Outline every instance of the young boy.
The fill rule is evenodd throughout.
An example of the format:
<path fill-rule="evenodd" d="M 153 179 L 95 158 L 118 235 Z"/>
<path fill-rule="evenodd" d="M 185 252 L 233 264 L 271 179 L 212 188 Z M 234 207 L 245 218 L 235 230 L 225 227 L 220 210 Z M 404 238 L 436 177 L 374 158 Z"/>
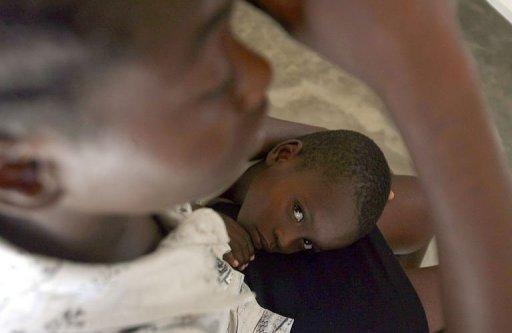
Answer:
<path fill-rule="evenodd" d="M 253 258 L 254 249 L 270 252 L 291 253 L 306 250 L 322 251 L 345 247 L 370 232 L 381 215 L 388 198 L 392 197 L 390 190 L 391 178 L 390 169 L 382 152 L 372 140 L 357 132 L 345 130 L 319 132 L 279 143 L 268 153 L 265 159 L 252 166 L 223 196 L 241 206 L 237 222 L 225 217 L 226 226 L 231 239 L 230 244 L 232 251 L 224 257 L 232 266 L 244 269 L 246 264 Z"/>

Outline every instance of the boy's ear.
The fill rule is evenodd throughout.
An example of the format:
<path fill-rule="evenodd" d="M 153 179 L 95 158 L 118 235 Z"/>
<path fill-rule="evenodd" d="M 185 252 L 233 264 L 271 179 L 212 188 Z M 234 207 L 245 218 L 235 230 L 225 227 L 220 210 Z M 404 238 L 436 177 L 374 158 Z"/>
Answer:
<path fill-rule="evenodd" d="M 391 190 L 390 190 L 388 198 L 388 201 L 392 201 L 395 197 L 395 195 L 393 191 Z"/>
<path fill-rule="evenodd" d="M 0 203 L 8 205 L 12 207 L 31 209 L 45 207 L 50 205 L 56 201 L 61 195 L 61 185 L 58 180 L 57 171 L 53 164 L 20 152 L 19 144 L 11 141 L 7 142 L 0 139 Z"/>
<path fill-rule="evenodd" d="M 279 162 L 287 161 L 297 156 L 301 151 L 303 146 L 302 141 L 296 139 L 293 139 L 282 142 L 274 147 L 267 155 L 266 160 L 266 165 L 272 165 Z"/>

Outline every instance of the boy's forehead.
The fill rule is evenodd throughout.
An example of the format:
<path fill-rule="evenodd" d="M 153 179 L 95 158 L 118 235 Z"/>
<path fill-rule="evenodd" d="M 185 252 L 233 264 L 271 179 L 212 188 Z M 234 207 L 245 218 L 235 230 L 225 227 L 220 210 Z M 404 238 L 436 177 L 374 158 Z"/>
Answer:
<path fill-rule="evenodd" d="M 312 216 L 312 233 L 318 246 L 323 249 L 332 249 L 337 248 L 350 242 L 357 233 L 357 216 L 356 205 L 353 193 L 353 188 L 348 180 L 337 184 L 324 184 L 322 194 L 308 197 L 308 208 L 311 212 Z"/>
<path fill-rule="evenodd" d="M 350 244 L 354 241 L 358 234 L 357 221 L 353 214 L 335 214 L 319 218 L 315 224 L 312 238 L 317 247 L 322 250 L 329 250 L 338 249 Z"/>
<path fill-rule="evenodd" d="M 308 198 L 308 200 L 312 200 L 318 208 L 324 208 L 332 206 L 333 204 L 348 200 L 353 202 L 354 187 L 353 182 L 349 179 L 327 179 L 321 171 L 309 170 L 304 172 L 298 172 L 296 175 L 297 179 L 303 186 L 304 193 Z"/>

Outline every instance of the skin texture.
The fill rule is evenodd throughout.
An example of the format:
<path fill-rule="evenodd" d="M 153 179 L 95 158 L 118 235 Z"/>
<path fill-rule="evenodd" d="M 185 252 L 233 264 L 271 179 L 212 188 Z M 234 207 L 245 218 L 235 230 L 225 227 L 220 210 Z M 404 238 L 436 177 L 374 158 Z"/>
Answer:
<path fill-rule="evenodd" d="M 432 218 L 425 195 L 418 178 L 412 176 L 394 175 L 392 178 L 392 189 L 395 196 L 395 199 L 388 202 L 378 222 L 378 227 L 384 235 L 388 244 L 396 255 L 408 255 L 422 249 L 431 241 L 433 234 Z"/>
<path fill-rule="evenodd" d="M 227 252 L 223 257 L 231 266 L 240 270 L 243 271 L 255 257 L 254 251 L 255 253 L 254 243 L 249 233 L 241 224 L 229 217 L 223 214 L 220 214 L 224 221 L 226 226 L 226 229 L 230 239 L 229 244 L 231 251 Z"/>
<path fill-rule="evenodd" d="M 441 301 L 441 291 L 439 267 L 418 268 L 425 250 L 432 238 L 433 234 L 432 219 L 425 194 L 418 179 L 411 176 L 393 175 L 392 180 L 392 191 L 387 204 L 377 224 L 386 240 L 393 251 L 398 257 L 419 297 L 425 311 L 430 332 L 437 332 L 445 327 L 444 317 Z M 262 180 L 265 186 L 255 191 L 251 186 L 254 179 L 265 177 L 263 172 L 267 167 L 263 164 L 258 164 L 247 171 L 224 196 L 233 200 L 245 207 L 246 213 L 253 222 L 255 226 L 250 225 L 243 229 L 239 223 L 223 215 L 231 241 L 232 252 L 228 253 L 225 258 L 233 267 L 244 270 L 253 258 L 254 248 L 261 249 L 260 235 L 248 232 L 256 227 L 273 229 L 282 227 L 280 222 L 285 221 L 283 230 L 293 235 L 298 224 L 289 218 L 281 219 L 279 215 L 273 214 L 276 209 L 270 209 L 267 215 L 261 215 L 267 213 L 266 208 L 288 197 L 287 191 L 293 191 L 293 183 L 301 183 L 301 190 L 308 192 L 309 188 L 305 176 L 294 177 L 294 170 L 287 172 L 283 178 L 285 184 L 279 186 L 278 196 L 273 197 L 272 188 L 277 185 L 267 179 Z M 264 129 L 268 133 L 277 133 L 273 136 L 277 141 L 285 138 L 281 133 L 286 133 L 292 136 L 300 136 L 304 133 L 313 133 L 324 129 L 302 124 L 275 122 L 269 118 Z M 250 191 L 257 192 L 252 194 L 255 199 L 248 205 L 242 202 Z M 318 177 L 310 177 L 318 188 Z M 325 196 L 325 188 L 320 196 Z"/>
<path fill-rule="evenodd" d="M 472 65 L 461 44 L 452 9 L 443 0 L 423 1 L 334 1 L 321 0 L 317 1 L 298 1 L 303 19 L 296 24 L 291 23 L 304 41 L 335 63 L 350 71 L 368 83 L 382 96 L 410 151 L 434 216 L 433 224 L 440 251 L 443 294 L 443 306 L 448 330 L 456 332 L 507 332 L 512 325 L 512 250 L 509 245 L 512 229 L 512 183 L 493 127 L 484 106 Z"/>
<path fill-rule="evenodd" d="M 421 302 L 426 315 L 430 332 L 438 332 L 444 328 L 445 328 L 445 322 L 441 300 L 442 300 L 441 283 L 439 273 L 439 266 L 431 266 L 433 267 L 406 269 L 405 271 Z"/>
<path fill-rule="evenodd" d="M 392 175 L 392 190 L 389 197 L 389 201 L 378 221 L 378 226 L 395 254 L 401 256 L 415 255 L 417 252 L 421 252 L 430 242 L 433 236 L 433 229 L 432 214 L 429 208 L 425 192 L 418 178 L 413 176 L 399 175 Z M 265 143 L 259 157 L 265 157 L 275 147 L 288 140 L 305 135 L 326 130 L 325 128 L 266 117 L 264 123 Z M 262 178 L 266 163 L 261 163 L 253 166 L 243 175 L 237 181 L 223 196 L 228 198 L 242 205 L 252 182 L 254 178 Z M 258 206 L 262 199 L 267 202 L 267 198 L 259 198 L 254 205 Z M 267 196 L 264 188 L 261 193 L 255 193 L 259 196 Z M 249 211 L 247 215 L 253 215 Z M 247 205 L 248 210 L 252 209 Z M 294 171 L 289 173 L 293 175 Z M 295 177 L 301 180 L 301 177 Z"/>
<path fill-rule="evenodd" d="M 512 187 L 509 174 L 481 98 L 471 65 L 461 46 L 451 10 L 443 0 L 342 1 L 314 0 L 297 2 L 293 7 L 300 11 L 287 24 L 291 30 L 300 33 L 302 39 L 326 57 L 366 81 L 383 97 L 410 150 L 434 216 L 433 222 L 440 249 L 444 309 L 450 332 L 507 332 L 512 325 L 512 250 L 509 245 L 512 232 Z M 170 159 L 208 168 L 210 172 L 218 172 L 223 166 L 232 171 L 241 158 L 235 141 L 246 137 L 252 143 L 251 127 L 255 132 L 258 122 L 253 118 L 246 123 L 234 119 L 225 123 L 203 114 L 203 124 L 215 124 L 227 135 L 218 147 L 220 153 L 211 155 L 219 160 L 203 165 L 200 158 L 177 149 L 176 153 L 162 156 L 162 130 L 178 130 L 174 127 L 144 128 L 131 122 L 142 118 L 140 113 L 129 117 L 129 125 L 114 111 L 105 124 L 117 124 L 116 129 L 87 141 L 87 148 L 79 149 L 48 129 L 35 133 L 31 139 L 2 140 L 0 160 L 3 172 L 10 172 L 32 160 L 40 166 L 34 180 L 27 184 L 8 175 L 0 178 L 8 181 L 0 184 L 1 213 L 29 220 L 47 229 L 55 229 L 56 221 L 98 225 L 112 220 L 105 211 L 136 217 L 147 209 L 156 209 L 160 205 L 151 200 L 134 208 L 128 206 L 141 198 L 168 198 L 168 204 L 210 192 L 211 187 L 222 185 L 223 181 L 208 172 L 188 174 L 182 163 L 169 165 Z M 189 53 L 182 51 L 197 19 L 202 20 L 208 14 L 197 8 L 185 16 L 190 29 L 173 29 L 181 38 L 167 39 L 165 34 L 155 34 L 149 29 L 136 30 L 140 40 L 148 40 L 138 51 L 153 51 L 119 66 L 99 80 L 106 89 L 91 89 L 90 97 L 99 91 L 110 91 L 112 96 L 139 96 L 137 103 L 144 101 L 145 110 L 168 110 L 188 104 L 178 98 L 179 104 L 168 104 L 168 87 L 185 82 L 178 69 L 184 70 L 180 63 Z M 259 81 L 261 67 L 251 75 L 236 75 L 248 79 L 238 90 L 251 96 L 242 105 L 253 105 L 263 94 L 268 79 Z M 222 42 L 219 29 L 209 51 L 219 51 L 210 60 L 226 60 L 224 50 L 232 49 Z M 178 108 L 149 120 L 152 126 L 165 124 L 178 114 Z M 206 78 L 221 79 L 209 72 L 197 74 L 200 86 L 209 82 Z M 123 178 L 118 174 L 127 164 L 114 164 L 120 160 L 133 162 Z M 91 97 L 86 98 L 92 105 L 109 100 L 108 96 L 98 96 L 97 102 Z M 187 89 L 177 89 L 175 96 L 193 96 Z M 199 129 L 191 126 L 192 138 L 201 137 Z M 23 207 L 42 206 L 35 215 Z M 130 133 L 144 133 L 139 144 Z M 235 57 L 250 65 L 248 54 Z M 119 195 L 138 193 L 125 201 Z M 152 179 L 138 183 L 142 173 Z M 137 27 L 148 28 L 147 23 L 138 22 Z M 166 184 L 154 192 L 152 185 Z M 197 175 L 204 175 L 204 182 L 197 182 Z M 208 1 L 209 8 L 216 6 L 217 1 Z M 36 198 L 31 193 L 33 188 L 39 188 Z M 97 109 L 110 109 L 116 102 Z M 240 151 L 253 150 L 241 144 Z M 221 113 L 226 105 L 220 103 L 218 109 Z M 180 146 L 191 147 L 184 139 Z M 290 15 L 274 15 L 286 20 Z M 236 127 L 245 124 L 254 125 L 248 128 Z M 167 45 L 177 46 L 170 53 Z M 59 237 L 65 240 L 71 239 L 67 234 Z M 99 171 L 91 176 L 92 166 Z M 157 7 L 155 14 L 166 12 Z M 212 104 L 204 111 L 216 109 Z M 109 191 L 100 195 L 96 190 Z M 178 183 L 166 183 L 170 178 Z M 47 197 L 55 197 L 44 204 Z M 210 136 L 202 135 L 211 143 Z M 113 157 L 105 162 L 102 157 Z M 216 184 L 208 183 L 214 177 Z M 89 247 L 95 238 L 91 236 Z"/>
<path fill-rule="evenodd" d="M 393 175 L 392 180 L 392 190 L 387 204 L 377 224 L 390 247 L 397 256 L 417 293 L 425 311 L 430 332 L 437 332 L 445 327 L 444 316 L 441 303 L 441 292 L 439 266 L 419 268 L 423 255 L 433 235 L 432 219 L 425 194 L 418 179 L 411 176 Z M 306 193 L 314 201 L 324 197 L 330 192 L 319 184 L 318 175 L 298 175 L 293 168 L 282 175 L 268 176 L 265 172 L 269 167 L 261 163 L 250 168 L 224 196 L 240 204 L 244 211 L 245 219 L 252 222 L 242 224 L 223 215 L 231 242 L 232 251 L 225 255 L 225 259 L 234 267 L 243 271 L 254 257 L 254 248 L 267 250 L 260 233 L 250 232 L 256 230 L 272 230 L 280 229 L 289 236 L 284 239 L 292 239 L 298 232 L 304 232 L 288 214 L 281 215 L 278 206 L 297 190 L 294 184 L 300 184 L 300 190 Z M 286 133 L 292 136 L 300 136 L 304 133 L 313 133 L 324 129 L 297 123 L 285 122 L 275 122 L 269 118 L 264 129 L 268 133 L 277 133 L 272 137 L 283 140 L 284 136 L 279 134 Z M 304 248 L 295 247 L 290 252 L 300 251 Z M 356 224 L 352 221 L 347 221 L 348 226 Z M 314 196 L 315 189 L 322 191 Z M 342 229 L 337 228 L 334 232 L 339 233 Z M 293 144 L 287 151 L 294 150 Z M 247 200 L 248 195 L 252 196 L 252 200 Z M 292 163 L 289 159 L 282 162 Z M 276 252 L 282 252 L 278 247 Z M 327 214 L 332 211 L 326 210 Z M 337 215 L 335 210 L 333 216 Z"/>
<path fill-rule="evenodd" d="M 321 174 L 313 170 L 297 170 L 300 160 L 299 154 L 302 148 L 302 141 L 291 139 L 282 142 L 274 147 L 267 155 L 264 161 L 253 166 L 222 196 L 242 206 L 236 222 L 224 215 L 232 250 L 224 258 L 234 267 L 243 270 L 253 257 L 255 249 L 286 254 L 307 250 L 318 251 L 340 248 L 349 245 L 356 239 L 358 230 L 355 204 L 350 184 L 345 182 L 334 185 L 324 182 Z M 290 123 L 290 128 L 283 133 L 301 132 L 314 130 L 304 125 Z M 272 132 L 269 121 L 264 129 Z M 281 129 L 283 123 L 275 124 Z"/>
<path fill-rule="evenodd" d="M 241 206 L 237 222 L 242 226 L 245 233 L 231 225 L 235 222 L 226 216 L 225 218 L 231 240 L 235 248 L 227 257 L 231 264 L 236 259 L 239 264 L 245 265 L 254 253 L 254 249 L 287 254 L 306 250 L 319 251 L 343 248 L 351 244 L 359 238 L 358 227 L 353 185 L 348 179 L 335 182 L 326 181 L 322 171 L 305 169 L 300 168 L 302 161 L 301 152 L 303 144 L 300 139 L 289 139 L 279 143 L 268 152 L 264 160 L 250 167 L 222 197 L 230 200 Z M 325 129 L 291 122 L 284 123 L 267 121 L 263 131 L 270 133 L 278 133 L 272 126 L 281 130 L 281 138 L 283 133 L 299 136 L 305 132 L 311 133 Z M 391 192 L 389 199 L 393 199 L 395 193 Z"/>
<path fill-rule="evenodd" d="M 302 146 L 300 140 L 288 140 L 278 145 L 269 152 L 264 163 L 247 175 L 252 178 L 242 201 L 238 220 L 250 233 L 256 248 L 263 249 L 268 252 L 291 253 L 305 250 L 310 242 L 313 250 L 325 250 L 343 247 L 353 241 L 357 234 L 356 211 L 350 184 L 331 185 L 321 181 L 322 177 L 317 171 L 309 170 L 297 171 L 300 160 L 299 154 Z"/>
<path fill-rule="evenodd" d="M 113 261 L 130 258 L 146 252 L 158 239 L 148 215 L 176 204 L 204 197 L 233 182 L 246 161 L 260 149 L 260 131 L 266 104 L 266 89 L 270 79 L 268 63 L 233 39 L 228 23 L 232 2 L 215 0 L 181 3 L 159 2 L 153 6 L 144 6 L 139 3 L 111 2 L 76 2 L 77 13 L 71 28 L 81 40 L 90 42 L 97 32 L 110 37 L 121 46 L 130 44 L 130 56 L 117 59 L 106 71 L 82 78 L 77 83 L 81 116 L 77 121 L 101 120 L 101 124 L 82 136 L 71 138 L 51 125 L 41 124 L 28 136 L 0 140 L 0 213 L 12 219 L 21 220 L 40 231 L 39 236 L 54 240 L 64 250 L 58 251 L 61 256 L 90 261 Z M 91 258 L 89 254 L 97 248 L 97 240 L 104 238 L 127 244 L 131 243 L 139 249 L 125 248 L 127 255 L 119 256 L 107 249 Z M 136 238 L 140 234 L 147 234 L 145 244 L 123 240 Z M 116 30 L 129 31 L 125 40 L 117 40 Z M 112 226 L 109 221 L 123 224 L 122 230 Z M 167 23 L 153 21 L 168 16 Z M 11 230 L 10 235 L 21 235 L 17 230 Z M 6 226 L 19 224 L 5 222 Z M 13 237 L 15 243 L 21 237 Z M 143 17 L 155 19 L 147 21 Z"/>
<path fill-rule="evenodd" d="M 259 153 L 253 157 L 253 160 L 264 159 L 268 153 L 277 145 L 285 140 L 292 139 L 314 133 L 327 130 L 326 128 L 289 121 L 274 118 L 268 116 L 264 119 L 262 128 L 263 138 L 263 142 L 262 147 Z"/>
<path fill-rule="evenodd" d="M 245 269 L 254 256 L 255 244 L 257 249 L 263 249 L 259 235 L 252 226 L 252 239 L 251 233 L 229 217 L 221 214 L 226 224 L 227 230 L 230 237 L 230 244 L 232 251 L 225 255 L 224 259 L 229 262 L 231 266 L 241 270 Z M 317 132 L 326 130 L 325 128 L 314 126 L 273 118 L 266 116 L 262 127 L 263 139 L 262 149 L 252 159 L 261 159 L 266 158 L 267 154 L 277 145 L 286 140 Z M 228 197 L 232 200 L 237 200 L 241 203 L 254 174 L 253 170 L 258 170 L 258 167 L 251 168 L 225 193 L 221 196 Z"/>
<path fill-rule="evenodd" d="M 427 200 L 423 189 L 417 177 L 396 175 L 392 179 L 392 187 L 395 197 L 392 201 L 388 203 L 379 221 L 378 226 L 390 247 L 397 256 L 416 292 L 421 302 L 426 315 L 430 332 L 437 332 L 446 327 L 443 311 L 440 272 L 440 266 L 427 267 L 420 268 L 421 261 L 433 235 L 433 223 Z"/>

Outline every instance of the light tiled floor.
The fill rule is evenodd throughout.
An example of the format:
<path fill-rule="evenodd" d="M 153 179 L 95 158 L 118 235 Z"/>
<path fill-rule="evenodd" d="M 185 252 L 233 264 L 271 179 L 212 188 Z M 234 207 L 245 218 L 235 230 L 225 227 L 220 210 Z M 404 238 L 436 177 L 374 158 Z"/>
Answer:
<path fill-rule="evenodd" d="M 387 157 L 394 172 L 398 174 L 415 174 L 409 156 L 400 136 L 387 118 L 383 104 L 377 96 L 362 83 L 319 57 L 314 53 L 289 38 L 271 19 L 244 3 L 239 3 L 233 19 L 233 26 L 240 38 L 257 51 L 269 59 L 274 69 L 274 79 L 269 94 L 271 105 L 270 114 L 276 117 L 322 126 L 332 129 L 345 128 L 362 132 L 374 139 L 381 147 Z M 475 57 L 482 80 L 482 86 L 503 142 L 504 149 L 512 162 L 512 26 L 483 1 L 475 0 L 460 0 L 458 5 L 460 22 L 468 48 Z M 432 244 L 424 261 L 424 265 L 432 265 L 438 261 L 435 248 Z"/>

